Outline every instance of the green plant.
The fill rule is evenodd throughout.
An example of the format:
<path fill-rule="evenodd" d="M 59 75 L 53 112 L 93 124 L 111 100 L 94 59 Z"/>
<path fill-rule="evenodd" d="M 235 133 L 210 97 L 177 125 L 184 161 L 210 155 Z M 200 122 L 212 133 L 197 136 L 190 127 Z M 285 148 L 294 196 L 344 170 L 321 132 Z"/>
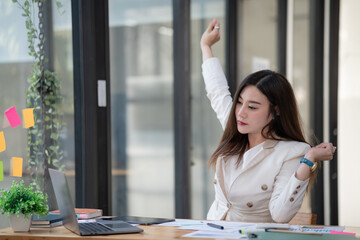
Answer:
<path fill-rule="evenodd" d="M 46 70 L 41 77 L 41 72 L 34 72 L 28 79 L 29 87 L 26 93 L 28 107 L 34 107 L 34 119 L 36 124 L 28 130 L 28 146 L 27 150 L 28 154 L 29 168 L 34 170 L 31 172 L 32 178 L 39 186 L 42 179 L 41 174 L 38 173 L 40 169 L 54 168 L 59 169 L 63 168 L 61 161 L 63 158 L 63 151 L 61 148 L 61 132 L 64 125 L 61 120 L 63 114 L 60 109 L 62 100 L 62 97 L 60 93 L 60 83 L 56 75 L 56 73 Z"/>
<path fill-rule="evenodd" d="M 25 187 L 23 181 L 18 182 L 14 182 L 9 190 L 0 189 L 1 194 L 0 199 L 0 213 L 9 216 L 12 214 L 19 216 L 20 214 L 24 214 L 26 219 L 33 214 L 37 214 L 41 216 L 48 214 L 47 195 L 45 195 L 39 190 L 34 191 L 33 183 L 28 186 L 30 187 Z"/>
<path fill-rule="evenodd" d="M 48 60 L 44 57 L 44 44 L 46 40 L 43 29 L 44 28 L 43 17 L 43 6 L 48 0 L 12 0 L 22 11 L 22 16 L 25 17 L 25 23 L 27 31 L 27 38 L 29 53 L 34 59 L 32 66 L 32 72 L 28 80 L 29 86 L 26 92 L 26 103 L 28 108 L 34 108 L 34 115 L 35 125 L 28 130 L 28 145 L 27 149 L 28 155 L 29 168 L 33 181 L 38 189 L 41 184 L 46 192 L 46 183 L 49 178 L 47 171 L 48 168 L 64 169 L 62 163 L 63 156 L 63 152 L 61 148 L 61 134 L 63 126 L 61 106 L 62 98 L 60 91 L 60 82 L 55 72 L 45 68 L 45 64 Z M 62 5 L 60 1 L 56 1 L 57 8 L 60 12 Z"/>

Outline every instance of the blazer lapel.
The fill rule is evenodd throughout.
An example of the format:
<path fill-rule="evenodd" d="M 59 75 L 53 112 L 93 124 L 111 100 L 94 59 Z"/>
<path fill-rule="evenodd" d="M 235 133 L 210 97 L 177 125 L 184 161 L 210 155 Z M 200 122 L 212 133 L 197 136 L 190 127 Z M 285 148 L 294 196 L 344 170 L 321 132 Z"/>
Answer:
<path fill-rule="evenodd" d="M 233 184 L 243 172 L 248 170 L 255 166 L 259 163 L 265 158 L 272 152 L 274 151 L 274 149 L 275 145 L 279 142 L 276 140 L 270 139 L 266 139 L 263 145 L 263 149 L 256 154 L 249 162 L 246 166 L 239 171 L 238 175 L 230 185 L 230 192 Z"/>
<path fill-rule="evenodd" d="M 269 139 L 265 141 L 263 145 L 263 149 L 251 159 L 247 166 L 240 171 L 238 175 L 230 185 L 230 193 L 233 184 L 237 179 L 240 175 L 242 173 L 255 166 L 259 163 L 265 158 L 272 152 L 274 151 L 274 147 L 278 142 L 277 140 Z M 216 168 L 216 172 L 218 183 L 226 199 L 228 200 L 228 194 L 225 188 L 224 178 L 223 171 L 223 164 L 224 160 L 225 159 L 221 158 L 217 160 Z"/>
<path fill-rule="evenodd" d="M 272 152 L 274 151 L 274 147 L 278 142 L 278 141 L 271 139 L 271 140 L 269 139 L 265 141 L 263 145 L 263 149 L 254 156 L 249 162 L 242 170 L 240 173 L 249 169 L 253 167 L 259 163 L 265 158 Z"/>
<path fill-rule="evenodd" d="M 216 171 L 218 183 L 223 193 L 223 194 L 228 201 L 228 199 L 227 192 L 225 188 L 224 178 L 223 171 L 223 161 L 224 161 L 222 157 L 219 159 L 218 160 L 216 166 Z"/>

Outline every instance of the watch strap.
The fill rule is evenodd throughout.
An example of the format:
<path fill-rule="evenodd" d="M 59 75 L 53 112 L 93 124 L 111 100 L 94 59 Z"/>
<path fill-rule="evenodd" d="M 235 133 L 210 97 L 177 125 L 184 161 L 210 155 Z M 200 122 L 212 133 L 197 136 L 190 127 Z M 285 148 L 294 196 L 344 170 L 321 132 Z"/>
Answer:
<path fill-rule="evenodd" d="M 300 163 L 304 163 L 310 167 L 311 169 L 314 165 L 315 164 L 311 161 L 305 158 L 302 158 L 300 161 Z"/>

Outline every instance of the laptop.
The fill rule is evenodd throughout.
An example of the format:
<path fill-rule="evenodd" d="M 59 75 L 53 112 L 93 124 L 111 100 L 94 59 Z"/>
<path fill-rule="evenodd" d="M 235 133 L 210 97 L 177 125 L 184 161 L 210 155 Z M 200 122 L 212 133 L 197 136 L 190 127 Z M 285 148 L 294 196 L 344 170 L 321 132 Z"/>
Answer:
<path fill-rule="evenodd" d="M 73 232 L 77 234 L 82 236 L 99 235 L 120 234 L 129 233 L 138 233 L 144 230 L 128 223 L 123 221 L 116 221 L 107 223 L 93 222 L 85 222 L 79 223 L 77 220 L 74 208 L 65 174 L 61 171 L 49 169 L 49 173 L 55 194 L 55 196 L 60 212 L 62 216 L 63 222 L 64 227 Z"/>

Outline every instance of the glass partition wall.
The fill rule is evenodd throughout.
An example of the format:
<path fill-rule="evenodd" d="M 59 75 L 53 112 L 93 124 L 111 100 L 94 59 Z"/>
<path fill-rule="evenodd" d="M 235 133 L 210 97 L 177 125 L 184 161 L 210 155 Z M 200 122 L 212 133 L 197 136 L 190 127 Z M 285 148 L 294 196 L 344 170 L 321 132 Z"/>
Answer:
<path fill-rule="evenodd" d="M 305 137 L 309 142 L 314 134 L 312 131 L 310 124 L 310 116 L 311 112 L 310 105 L 310 99 L 311 91 L 309 91 L 310 87 L 310 55 L 310 32 L 310 5 L 308 0 L 295 0 L 293 7 L 293 25 L 292 32 L 293 48 L 289 51 L 293 51 L 290 55 L 292 57 L 291 62 L 291 75 L 288 75 L 288 79 L 292 84 L 296 98 L 305 133 Z M 311 212 L 311 198 L 309 192 L 305 196 L 300 212 Z"/>
<path fill-rule="evenodd" d="M 338 144 L 337 148 L 338 158 L 338 176 L 339 220 L 339 225 L 360 226 L 360 207 L 359 205 L 360 195 L 356 184 L 360 181 L 359 173 L 360 165 L 359 156 L 357 150 L 359 143 L 358 137 L 360 133 L 360 127 L 359 123 L 360 119 L 359 105 L 360 101 L 360 84 L 358 70 L 360 63 L 360 49 L 359 45 L 360 37 L 360 31 L 356 23 L 360 22 L 360 16 L 357 11 L 360 7 L 360 2 L 355 0 L 340 1 L 339 57 L 339 70 L 338 95 L 338 131 L 331 134 L 338 134 Z"/>
<path fill-rule="evenodd" d="M 35 106 L 27 106 L 27 97 L 26 92 L 29 86 L 28 79 L 32 73 L 33 58 L 29 56 L 27 30 L 25 26 L 25 17 L 22 16 L 22 10 L 14 3 L 10 0 L 5 0 L 0 2 L 0 81 L 1 85 L 0 92 L 0 103 L 1 119 L 0 130 L 4 133 L 6 145 L 6 150 L 0 153 L 0 161 L 3 165 L 3 181 L 0 181 L 0 188 L 9 188 L 13 181 L 17 181 L 24 180 L 26 185 L 33 181 L 34 173 L 40 180 L 40 190 L 44 190 L 44 166 L 42 157 L 36 158 L 37 164 L 29 158 L 28 151 L 32 151 L 30 145 L 39 140 L 35 138 L 28 139 L 29 132 L 31 128 L 26 129 L 21 125 L 14 128 L 3 126 L 4 111 L 11 107 L 15 107 L 22 120 L 22 109 Z M 59 117 L 51 120 L 62 122 L 62 127 L 58 133 L 60 142 L 58 149 L 62 156 L 57 160 L 62 169 L 67 175 L 73 198 L 75 189 L 74 175 L 75 177 L 74 142 L 74 121 L 73 88 L 73 70 L 72 39 L 71 0 L 63 0 L 61 9 L 58 9 L 54 1 L 50 1 L 49 11 L 44 14 L 44 18 L 48 25 L 45 35 L 46 41 L 48 45 L 45 55 L 49 60 L 47 64 L 50 70 L 54 71 L 59 79 L 61 103 L 59 109 L 61 113 Z M 12 177 L 10 171 L 10 161 L 12 157 L 19 157 L 23 159 L 22 173 L 22 177 Z M 9 226 L 8 218 L 0 214 L 0 228 Z M 55 207 L 57 203 L 49 191 L 49 203 L 50 207 Z M 33 10 L 36 17 L 38 12 L 37 6 Z M 48 141 L 43 145 L 49 145 Z"/>
<path fill-rule="evenodd" d="M 123 1 L 109 0 L 110 42 L 111 96 L 112 158 L 112 198 L 114 215 L 132 215 L 166 217 L 174 217 L 174 165 L 173 108 L 173 66 L 172 45 L 173 41 L 172 20 L 172 1 L 150 1 L 146 4 L 142 1 L 127 0 Z"/>
<path fill-rule="evenodd" d="M 112 215 L 133 215 L 167 217 L 175 217 L 174 182 L 175 174 L 174 163 L 174 130 L 173 87 L 173 11 L 172 1 L 166 0 L 143 1 L 139 0 L 109 0 L 111 93 L 112 205 Z M 215 173 L 207 167 L 207 161 L 219 142 L 222 130 L 207 98 L 201 73 L 202 58 L 199 42 L 202 34 L 212 19 L 216 17 L 221 24 L 221 39 L 213 48 L 215 56 L 219 58 L 222 66 L 226 69 L 226 0 L 192 0 L 191 5 L 190 52 L 191 80 L 191 190 L 192 218 L 204 219 L 214 197 L 212 179 Z M 282 1 L 272 0 L 242 0 L 237 2 L 237 85 L 249 73 L 265 68 L 279 71 L 279 31 L 278 27 L 279 5 Z M 25 23 L 20 11 L 10 0 L 0 2 L 0 79 L 2 83 L 0 105 L 4 111 L 14 105 L 20 112 L 26 105 L 26 97 L 24 93 L 28 86 L 26 80 L 31 72 L 32 60 L 27 54 Z M 75 190 L 73 75 L 71 21 L 71 0 L 63 0 L 63 10 L 59 11 L 53 2 L 51 13 L 48 17 L 52 19 L 49 38 L 50 47 L 50 64 L 59 76 L 63 101 L 61 108 L 65 124 L 61 133 L 61 139 L 64 156 L 62 163 L 67 174 L 73 194 Z M 314 24 L 311 14 L 312 1 L 294 0 L 292 4 L 290 32 L 293 46 L 290 50 L 291 63 L 287 76 L 293 85 L 308 138 L 312 137 L 311 123 L 312 111 L 310 102 L 313 98 L 311 90 L 313 83 L 311 68 L 312 51 L 311 28 Z M 0 181 L 0 187 L 9 187 L 14 177 L 9 176 L 9 159 L 16 155 L 24 158 L 24 180 L 30 181 L 27 158 L 28 134 L 26 129 L 18 128 L 3 128 L 7 145 L 6 151 L 0 153 L 0 160 L 4 166 L 4 181 Z M 346 116 L 352 98 L 357 100 L 357 95 L 350 91 L 340 90 L 357 84 L 347 78 L 345 72 L 351 72 L 343 68 L 341 74 L 339 96 L 340 116 Z M 349 34 L 345 24 L 341 33 L 342 62 L 353 59 L 348 53 L 354 51 L 348 43 Z M 346 133 L 349 120 L 340 117 L 339 135 L 340 145 L 351 146 Z M 341 222 L 355 221 L 348 219 L 345 196 L 340 201 Z M 342 194 L 348 192 L 344 171 L 351 171 L 342 167 L 338 173 L 343 175 L 339 186 Z M 345 162 L 349 155 L 339 149 L 339 160 Z M 311 211 L 307 198 L 301 211 Z M 8 222 L 0 219 L 0 227 Z M 344 2 L 344 10 L 349 4 L 349 0 Z"/>
<path fill-rule="evenodd" d="M 278 12 L 280 1 L 270 0 L 248 1 L 244 0 L 239 2 L 238 9 L 238 57 L 238 84 L 246 76 L 250 73 L 263 69 L 269 69 L 280 72 L 279 61 L 278 39 L 281 29 L 278 29 L 278 19 L 282 13 Z M 287 28 L 291 36 L 288 40 L 292 47 L 286 49 L 292 53 L 286 55 L 291 58 L 286 60 L 291 63 L 287 70 L 287 77 L 292 85 L 297 100 L 300 113 L 304 126 L 305 133 L 308 140 L 311 136 L 310 121 L 310 109 L 309 105 L 310 93 L 309 89 L 310 85 L 309 60 L 311 55 L 309 44 L 310 39 L 309 28 L 310 28 L 309 1 L 295 0 L 291 7 L 292 11 L 291 20 L 286 24 L 291 24 Z M 311 212 L 310 201 L 310 197 L 306 196 L 300 211 L 307 212 Z M 289 9 L 283 14 L 289 14 Z M 287 46 L 281 46 L 284 50 Z"/>
<path fill-rule="evenodd" d="M 266 0 L 250 1 L 242 0 L 238 5 L 238 37 L 237 35 L 238 43 L 238 50 L 237 54 L 238 58 L 238 83 L 240 83 L 243 78 L 249 74 L 258 70 L 267 69 L 278 71 L 277 40 L 277 0 Z"/>
<path fill-rule="evenodd" d="M 213 186 L 214 170 L 207 168 L 207 162 L 213 152 L 216 148 L 222 133 L 222 129 L 214 111 L 211 108 L 209 99 L 206 96 L 205 86 L 201 71 L 202 58 L 200 46 L 200 40 L 203 33 L 214 18 L 218 20 L 221 26 L 220 30 L 221 40 L 214 45 L 212 49 L 215 57 L 219 58 L 225 70 L 225 48 L 226 38 L 225 33 L 226 29 L 225 14 L 225 0 L 218 1 L 198 0 L 196 1 L 191 1 L 191 118 L 192 140 L 191 163 L 191 191 L 192 217 L 196 219 L 205 219 L 208 210 L 214 199 L 214 191 Z"/>
<path fill-rule="evenodd" d="M 113 214 L 118 215 L 128 214 L 132 215 L 174 217 L 174 187 L 173 96 L 173 65 L 172 46 L 173 42 L 172 15 L 172 6 L 170 1 L 154 1 L 150 4 L 142 5 L 137 1 L 109 1 L 111 71 L 112 155 Z M 224 24 L 222 30 L 223 38 L 214 49 L 215 55 L 220 58 L 223 64 L 225 60 L 225 17 L 225 1 L 191 1 L 191 91 L 192 95 L 191 110 L 192 120 L 191 124 L 192 132 L 191 172 L 192 184 L 192 218 L 204 218 L 213 198 L 212 180 L 213 172 L 207 168 L 206 161 L 219 141 L 221 129 L 207 99 L 201 74 L 201 66 L 200 37 L 210 21 L 215 17 Z"/>

